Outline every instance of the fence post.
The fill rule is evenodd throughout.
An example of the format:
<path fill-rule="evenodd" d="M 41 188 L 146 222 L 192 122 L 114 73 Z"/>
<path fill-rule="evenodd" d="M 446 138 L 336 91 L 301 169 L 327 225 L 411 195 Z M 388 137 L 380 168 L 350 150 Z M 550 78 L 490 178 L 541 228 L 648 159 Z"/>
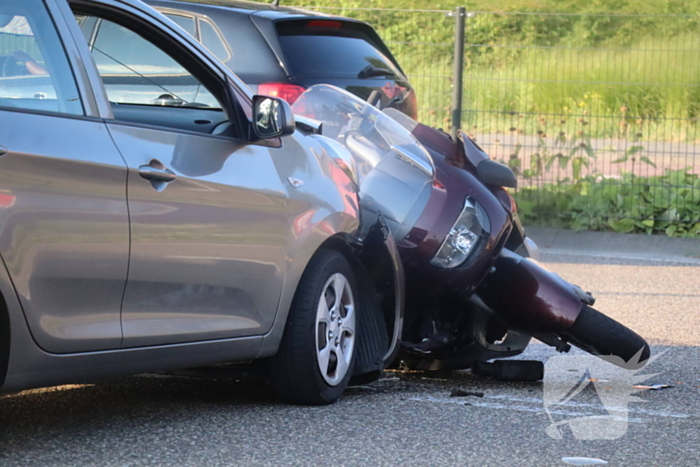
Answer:
<path fill-rule="evenodd" d="M 465 25 L 466 11 L 465 7 L 456 7 L 454 12 L 455 18 L 455 42 L 453 63 L 452 86 L 451 127 L 451 132 L 452 136 L 456 141 L 457 133 L 461 126 L 462 104 L 463 78 L 464 56 L 465 32 Z"/>

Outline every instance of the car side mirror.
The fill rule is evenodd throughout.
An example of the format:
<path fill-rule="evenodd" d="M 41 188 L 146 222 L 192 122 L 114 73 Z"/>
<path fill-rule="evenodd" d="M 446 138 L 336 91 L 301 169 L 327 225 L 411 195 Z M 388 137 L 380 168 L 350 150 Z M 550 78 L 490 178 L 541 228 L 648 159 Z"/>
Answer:
<path fill-rule="evenodd" d="M 256 140 L 268 139 L 280 137 L 292 134 L 295 130 L 295 122 L 291 107 L 285 100 L 269 96 L 255 95 L 253 98 L 253 113 L 252 132 L 251 139 Z"/>

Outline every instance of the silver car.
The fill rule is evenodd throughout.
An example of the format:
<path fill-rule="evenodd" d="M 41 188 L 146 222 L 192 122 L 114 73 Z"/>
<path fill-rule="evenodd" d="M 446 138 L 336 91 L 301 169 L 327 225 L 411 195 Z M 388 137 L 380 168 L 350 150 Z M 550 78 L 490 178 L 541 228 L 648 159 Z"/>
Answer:
<path fill-rule="evenodd" d="M 314 137 L 313 124 L 296 123 L 285 101 L 255 95 L 209 52 L 176 25 L 138 0 L 0 0 L 0 391 L 4 392 L 123 375 L 260 359 L 279 395 L 293 403 L 322 404 L 336 401 L 352 376 L 370 380 L 394 358 L 402 324 L 403 276 L 394 241 L 385 226 L 361 226 L 356 182 L 337 163 L 332 146 Z M 98 20 L 103 37 L 91 38 L 89 48 L 80 26 Z"/>

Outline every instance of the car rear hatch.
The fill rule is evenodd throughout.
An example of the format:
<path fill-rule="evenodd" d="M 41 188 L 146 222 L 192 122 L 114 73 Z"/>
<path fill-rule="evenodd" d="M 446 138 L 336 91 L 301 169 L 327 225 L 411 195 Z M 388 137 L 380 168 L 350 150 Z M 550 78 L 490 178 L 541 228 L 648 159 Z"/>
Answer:
<path fill-rule="evenodd" d="M 320 83 L 335 85 L 348 91 L 366 100 L 374 90 L 379 91 L 384 106 L 394 97 L 397 101 L 394 107 L 415 118 L 416 112 L 416 96 L 402 69 L 370 24 L 350 19 L 322 16 L 305 16 L 307 17 L 279 18 L 274 21 L 278 44 L 270 44 L 279 57 L 290 78 L 291 83 L 305 88 Z"/>

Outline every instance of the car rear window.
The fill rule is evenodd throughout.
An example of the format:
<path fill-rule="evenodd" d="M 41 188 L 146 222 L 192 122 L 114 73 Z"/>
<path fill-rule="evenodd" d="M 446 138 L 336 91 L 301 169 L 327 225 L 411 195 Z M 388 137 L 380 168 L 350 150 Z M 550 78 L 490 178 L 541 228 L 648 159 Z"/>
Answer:
<path fill-rule="evenodd" d="M 280 42 L 287 66 L 292 76 L 316 77 L 328 77 L 332 76 L 352 78 L 357 78 L 361 71 L 369 65 L 390 70 L 398 76 L 403 76 L 398 68 L 369 34 L 363 30 L 367 26 L 333 20 L 306 20 L 280 22 L 276 24 Z"/>

